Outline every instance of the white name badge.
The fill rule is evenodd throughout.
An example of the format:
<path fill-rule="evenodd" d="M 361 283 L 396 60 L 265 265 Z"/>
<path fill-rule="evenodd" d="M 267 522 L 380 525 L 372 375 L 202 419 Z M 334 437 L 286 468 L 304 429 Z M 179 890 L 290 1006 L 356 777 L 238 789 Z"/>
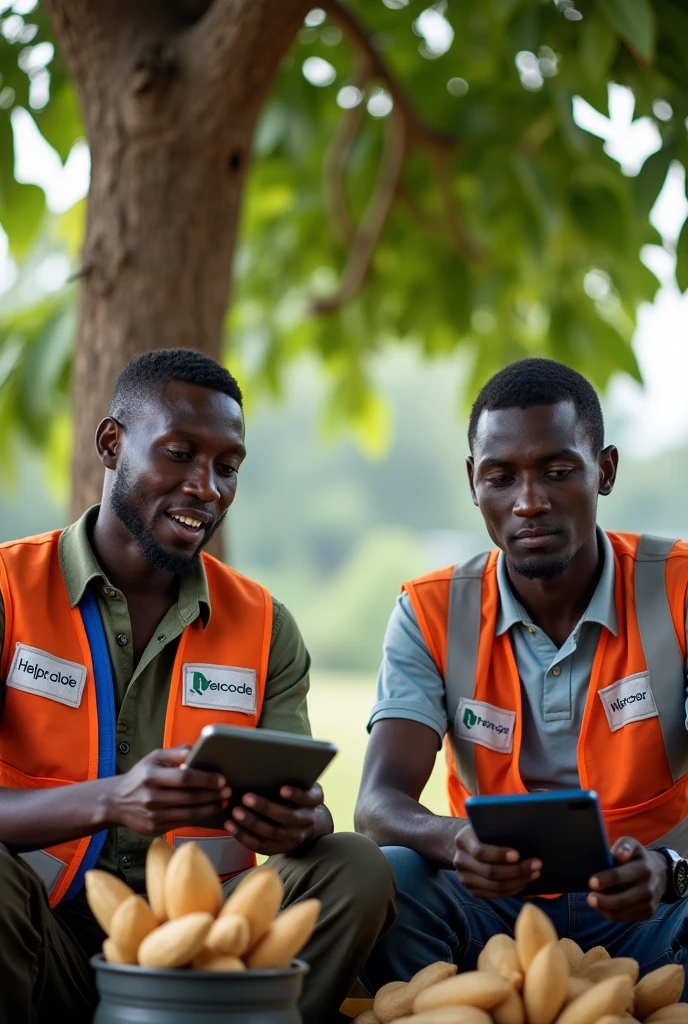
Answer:
<path fill-rule="evenodd" d="M 639 721 L 658 716 L 658 712 L 650 684 L 650 673 L 646 671 L 625 678 L 597 692 L 603 704 L 610 729 L 613 733 L 633 721 Z"/>
<path fill-rule="evenodd" d="M 249 715 L 256 714 L 256 673 L 253 669 L 207 664 L 184 664 L 183 669 L 183 696 L 182 703 L 186 706 L 223 711 L 239 712 Z"/>
<path fill-rule="evenodd" d="M 6 683 L 10 687 L 55 701 L 76 708 L 80 706 L 88 669 L 85 666 L 62 659 L 41 650 L 16 642 L 14 655 Z"/>
<path fill-rule="evenodd" d="M 511 753 L 513 747 L 513 736 L 516 713 L 483 702 L 461 698 L 456 714 L 454 723 L 455 733 L 463 739 L 499 752 Z"/>

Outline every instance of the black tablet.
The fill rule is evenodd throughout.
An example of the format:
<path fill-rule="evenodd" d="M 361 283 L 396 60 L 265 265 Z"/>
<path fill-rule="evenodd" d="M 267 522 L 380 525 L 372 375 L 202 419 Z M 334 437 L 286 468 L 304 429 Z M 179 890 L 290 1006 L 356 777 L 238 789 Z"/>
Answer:
<path fill-rule="evenodd" d="M 596 792 L 573 789 L 500 796 L 477 796 L 466 799 L 466 811 L 478 838 L 483 843 L 512 848 L 518 851 L 522 859 L 538 858 L 543 865 L 540 877 L 525 888 L 518 896 L 589 891 L 589 877 L 614 866 Z"/>
<path fill-rule="evenodd" d="M 244 792 L 252 792 L 279 800 L 279 789 L 285 785 L 307 790 L 314 784 L 338 751 L 333 743 L 315 740 L 307 736 L 258 728 L 252 729 L 219 725 L 209 725 L 204 728 L 185 761 L 187 766 L 222 773 L 232 790 L 230 808 L 239 802 Z M 221 824 L 230 816 L 227 809 L 213 819 Z M 213 822 L 202 822 L 202 826 L 213 827 Z"/>

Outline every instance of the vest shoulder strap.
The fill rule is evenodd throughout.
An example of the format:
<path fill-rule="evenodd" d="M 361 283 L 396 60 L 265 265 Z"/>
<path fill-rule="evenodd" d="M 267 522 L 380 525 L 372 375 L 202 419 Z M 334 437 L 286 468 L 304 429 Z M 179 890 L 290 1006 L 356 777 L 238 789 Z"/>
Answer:
<path fill-rule="evenodd" d="M 634 571 L 635 606 L 640 636 L 653 694 L 659 715 L 667 755 L 674 783 L 688 772 L 688 746 L 685 727 L 685 667 L 682 652 L 674 627 L 666 584 L 666 561 L 675 544 L 674 540 L 644 534 L 639 540 Z"/>
<path fill-rule="evenodd" d="M 482 583 L 489 556 L 486 551 L 455 567 L 451 578 L 447 627 L 447 643 L 445 681 L 445 700 L 450 736 L 453 730 L 454 717 L 462 699 L 471 699 L 474 694 L 478 655 L 482 601 Z M 462 784 L 471 793 L 477 793 L 477 782 L 475 764 L 475 748 L 473 744 L 464 744 L 468 749 L 462 752 L 459 771 Z"/>

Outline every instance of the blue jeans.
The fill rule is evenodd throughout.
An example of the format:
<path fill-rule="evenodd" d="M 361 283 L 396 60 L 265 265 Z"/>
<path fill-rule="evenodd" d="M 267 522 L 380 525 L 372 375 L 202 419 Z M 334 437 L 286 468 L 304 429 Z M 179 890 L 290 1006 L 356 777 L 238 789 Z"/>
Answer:
<path fill-rule="evenodd" d="M 416 971 L 435 961 L 455 962 L 461 971 L 475 968 L 478 955 L 488 939 L 496 933 L 513 934 L 515 920 L 525 901 L 516 897 L 488 901 L 474 897 L 466 890 L 453 870 L 434 868 L 413 850 L 403 847 L 387 847 L 382 849 L 393 869 L 397 885 L 398 920 L 376 945 L 361 977 L 369 992 L 375 992 L 381 985 L 393 980 L 408 980 Z M 642 974 L 668 963 L 685 963 L 688 958 L 688 899 L 675 904 L 661 904 L 651 920 L 632 923 L 612 923 L 588 906 L 584 894 L 567 894 L 554 899 L 535 898 L 534 902 L 550 917 L 560 937 L 571 937 L 585 950 L 597 945 L 604 945 L 612 956 L 628 956 L 638 960 Z M 684 987 L 683 1000 L 688 1002 L 688 993 Z"/>

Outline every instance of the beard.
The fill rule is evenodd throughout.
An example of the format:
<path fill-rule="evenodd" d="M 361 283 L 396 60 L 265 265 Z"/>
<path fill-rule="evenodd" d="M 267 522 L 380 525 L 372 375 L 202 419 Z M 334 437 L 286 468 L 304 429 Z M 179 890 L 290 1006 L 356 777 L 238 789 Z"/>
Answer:
<path fill-rule="evenodd" d="M 147 503 L 147 492 L 139 485 L 133 483 L 126 463 L 120 466 L 114 480 L 110 494 L 110 500 L 113 511 L 122 524 L 134 539 L 145 558 L 153 568 L 177 575 L 185 575 L 195 570 L 199 563 L 201 550 L 207 545 L 215 532 L 221 525 L 224 519 L 224 515 L 219 518 L 211 529 L 207 531 L 192 554 L 184 555 L 169 552 L 156 541 L 153 530 L 155 521 L 164 517 L 165 513 L 161 511 L 157 512 L 152 525 L 147 525 L 141 513 Z"/>
<path fill-rule="evenodd" d="M 514 562 L 511 558 L 508 558 L 509 568 L 516 574 L 530 580 L 549 580 L 554 579 L 562 575 L 569 567 L 572 560 L 568 557 L 560 557 L 546 562 L 530 562 L 526 561 L 518 563 Z"/>

